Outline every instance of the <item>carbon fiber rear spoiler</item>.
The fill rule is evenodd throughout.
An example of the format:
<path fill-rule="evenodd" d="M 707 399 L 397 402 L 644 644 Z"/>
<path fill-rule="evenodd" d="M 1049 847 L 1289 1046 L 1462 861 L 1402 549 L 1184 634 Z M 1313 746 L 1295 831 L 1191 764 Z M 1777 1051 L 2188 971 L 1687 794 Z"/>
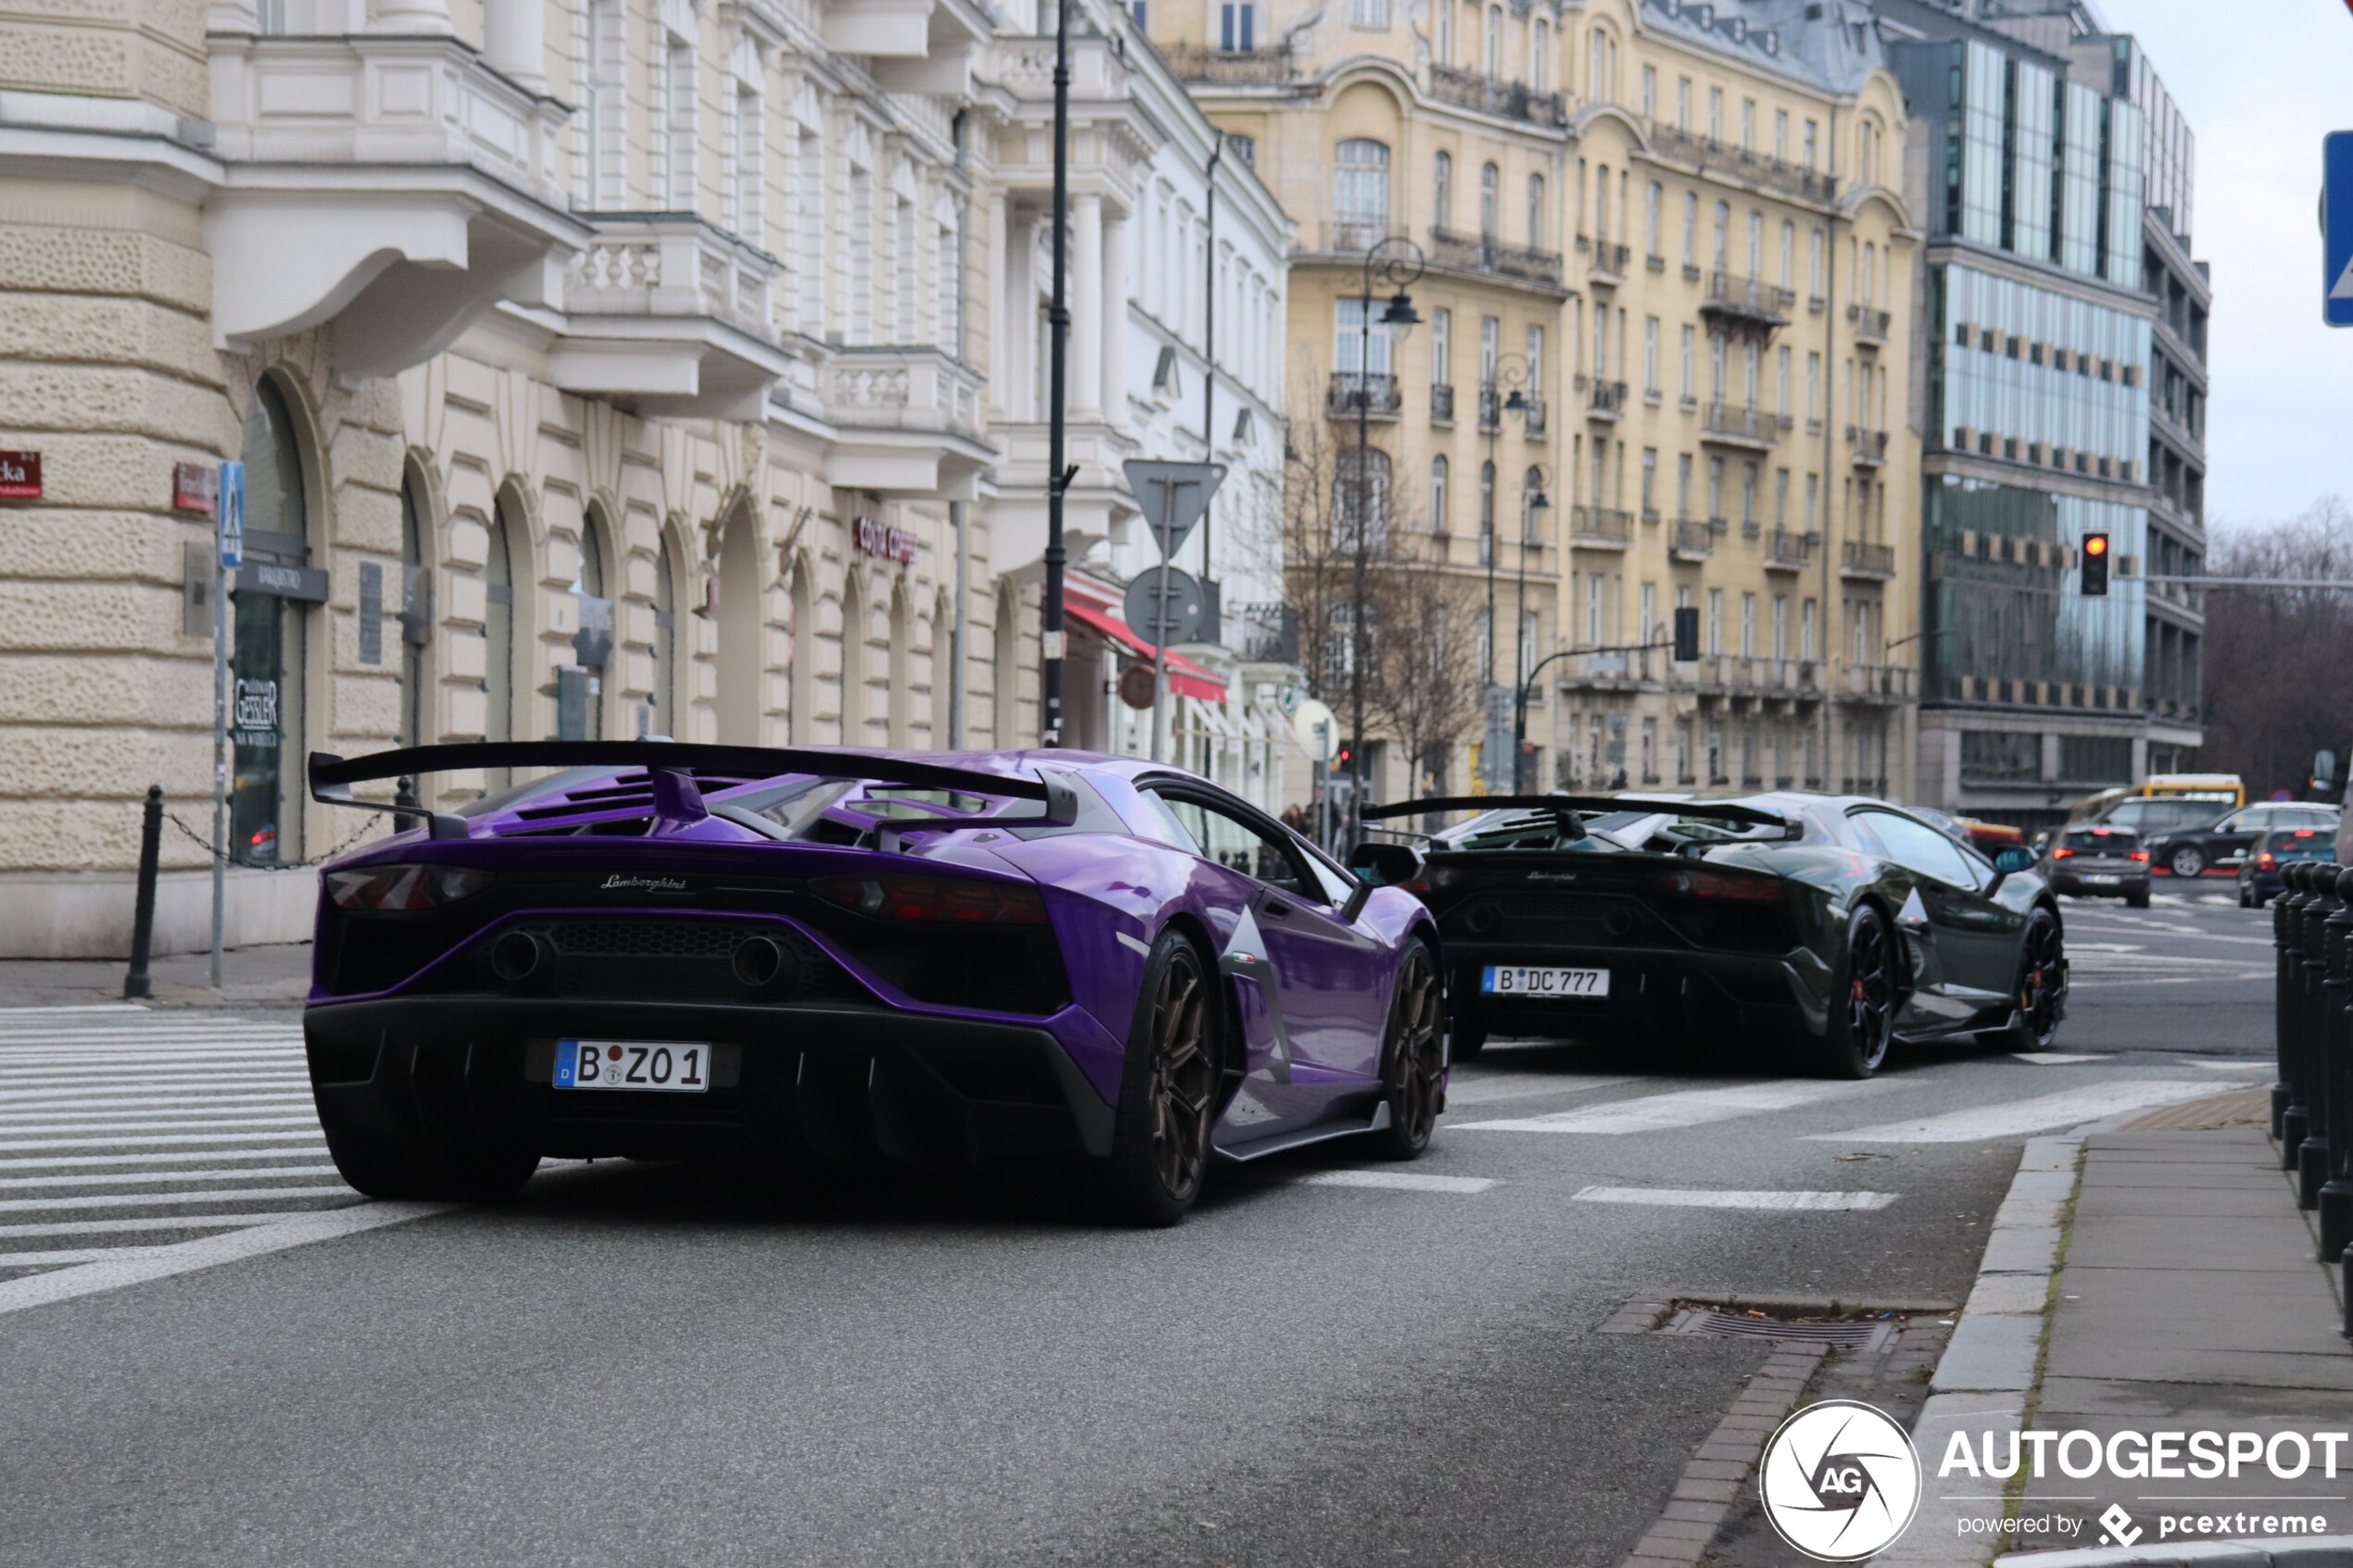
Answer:
<path fill-rule="evenodd" d="M 1728 802 L 1678 801 L 1653 798 L 1562 794 L 1446 797 L 1407 800 L 1366 808 L 1361 815 L 1365 821 L 1382 820 L 1432 812 L 1512 809 L 1543 809 L 1580 817 L 1585 814 L 1642 810 L 1689 817 L 1710 818 L 1750 825 L 1789 828 L 1790 821 L 1780 814 Z"/>
<path fill-rule="evenodd" d="M 314 750 L 308 759 L 312 798 L 323 804 L 359 808 L 424 820 L 434 838 L 469 838 L 468 818 L 419 806 L 362 801 L 352 797 L 352 784 L 437 772 L 494 768 L 644 767 L 651 779 L 656 816 L 687 822 L 711 815 L 693 777 L 696 772 L 749 779 L 797 774 L 962 792 L 1042 802 L 1045 809 L 1038 816 L 980 819 L 960 816 L 893 819 L 892 827 L 947 822 L 1013 826 L 1030 824 L 1071 825 L 1078 817 L 1078 797 L 1069 783 L 1043 771 L 1034 777 L 928 763 L 848 749 L 687 744 L 651 740 L 458 743 L 395 749 L 350 759 Z"/>

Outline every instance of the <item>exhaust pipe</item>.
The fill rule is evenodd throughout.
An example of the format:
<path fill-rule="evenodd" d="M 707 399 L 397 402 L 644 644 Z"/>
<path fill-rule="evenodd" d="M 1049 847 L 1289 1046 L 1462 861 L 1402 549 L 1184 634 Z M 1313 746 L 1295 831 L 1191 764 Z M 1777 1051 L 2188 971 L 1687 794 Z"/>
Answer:
<path fill-rule="evenodd" d="M 768 936 L 753 935 L 738 943 L 733 950 L 732 968 L 736 981 L 749 990 L 761 990 L 774 984 L 784 972 L 786 955 L 780 945 Z"/>
<path fill-rule="evenodd" d="M 491 949 L 490 960 L 494 974 L 510 985 L 519 985 L 530 980 L 541 968 L 545 955 L 544 945 L 538 937 L 527 932 L 511 931 L 499 937 Z"/>

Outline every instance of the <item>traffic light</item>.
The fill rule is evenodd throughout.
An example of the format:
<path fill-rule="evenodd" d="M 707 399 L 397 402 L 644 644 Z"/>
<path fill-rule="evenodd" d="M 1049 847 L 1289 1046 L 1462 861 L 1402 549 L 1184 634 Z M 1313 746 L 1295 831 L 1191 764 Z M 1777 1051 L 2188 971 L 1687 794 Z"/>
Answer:
<path fill-rule="evenodd" d="M 2108 593 L 2110 567 L 2110 535 L 2106 533 L 2092 533 L 2084 535 L 2082 545 L 2081 592 L 2084 596 L 2106 596 Z"/>
<path fill-rule="evenodd" d="M 1674 611 L 1673 633 L 1673 659 L 1680 663 L 1696 662 L 1700 658 L 1700 612 L 1696 607 L 1679 607 Z"/>

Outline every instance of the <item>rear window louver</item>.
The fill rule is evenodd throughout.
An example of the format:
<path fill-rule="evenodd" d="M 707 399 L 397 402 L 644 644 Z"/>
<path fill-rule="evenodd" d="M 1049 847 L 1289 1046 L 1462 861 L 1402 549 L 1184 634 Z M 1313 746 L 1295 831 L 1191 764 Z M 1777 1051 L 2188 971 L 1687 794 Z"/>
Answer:
<path fill-rule="evenodd" d="M 610 818 L 563 827 L 525 826 L 506 828 L 501 836 L 553 836 L 580 833 L 600 834 L 642 835 L 650 831 L 653 802 L 650 776 L 643 771 L 621 774 L 609 783 L 565 791 L 557 802 L 518 808 L 510 813 L 519 822 L 532 824 L 611 812 L 631 812 L 627 818 Z M 731 787 L 748 782 L 740 776 L 693 772 L 698 787 L 707 790 Z"/>

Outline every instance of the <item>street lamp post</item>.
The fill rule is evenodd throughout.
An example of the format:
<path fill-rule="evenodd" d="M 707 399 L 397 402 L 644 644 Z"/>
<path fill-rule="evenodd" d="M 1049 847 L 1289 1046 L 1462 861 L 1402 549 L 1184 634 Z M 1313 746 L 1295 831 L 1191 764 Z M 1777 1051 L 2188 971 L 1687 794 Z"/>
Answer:
<path fill-rule="evenodd" d="M 1069 0 L 1056 0 L 1051 241 L 1048 533 L 1043 558 L 1044 589 L 1041 633 L 1040 745 L 1049 748 L 1061 746 L 1065 652 L 1064 603 L 1066 565 L 1065 494 L 1071 476 L 1065 463 L 1068 319 L 1065 236 L 1068 231 L 1069 55 Z"/>
<path fill-rule="evenodd" d="M 1530 533 L 1540 514 L 1549 511 L 1551 505 L 1541 483 L 1542 468 L 1540 464 L 1534 471 L 1540 475 L 1539 484 L 1524 499 L 1522 527 L 1516 571 L 1516 584 L 1515 682 L 1516 693 L 1513 762 L 1514 793 L 1526 793 L 1529 785 L 1523 776 L 1529 692 L 1529 684 L 1526 608 L 1526 569 Z"/>
<path fill-rule="evenodd" d="M 1526 359 L 1518 354 L 1505 353 L 1486 367 L 1478 395 L 1478 419 L 1487 438 L 1487 457 L 1480 495 L 1480 545 L 1486 574 L 1486 653 L 1482 698 L 1498 684 L 1493 672 L 1500 646 L 1496 618 L 1496 558 L 1499 554 L 1495 508 L 1502 479 L 1495 458 L 1496 443 L 1505 413 L 1525 419 L 1529 406 L 1524 391 L 1528 377 Z M 1519 784 L 1517 753 L 1515 749 L 1512 776 L 1516 791 Z M 1491 759 L 1482 770 L 1491 780 L 1497 775 Z"/>
<path fill-rule="evenodd" d="M 1369 463 L 1370 348 L 1376 287 L 1395 289 L 1382 312 L 1381 322 L 1398 344 L 1420 319 L 1406 290 L 1426 270 L 1421 248 L 1404 236 L 1391 235 L 1377 241 L 1365 252 L 1360 306 L 1360 352 L 1354 390 L 1358 438 L 1354 454 L 1353 558 L 1351 638 L 1351 765 L 1350 842 L 1361 836 L 1365 790 L 1365 674 L 1367 653 L 1365 630 L 1369 565 L 1370 472 Z"/>

